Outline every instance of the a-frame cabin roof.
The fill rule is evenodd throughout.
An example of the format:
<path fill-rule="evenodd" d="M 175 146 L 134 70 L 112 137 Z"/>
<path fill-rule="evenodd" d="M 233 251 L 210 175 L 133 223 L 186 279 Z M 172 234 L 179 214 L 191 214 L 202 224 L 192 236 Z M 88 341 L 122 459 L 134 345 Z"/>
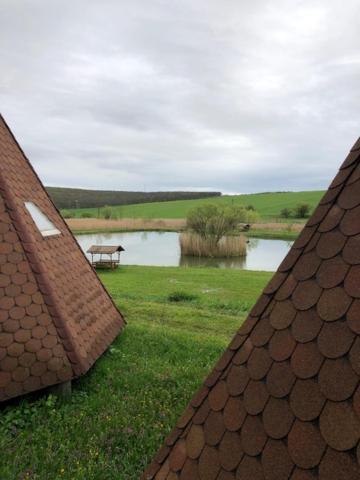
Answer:
<path fill-rule="evenodd" d="M 83 253 L 62 217 L 52 202 L 38 177 L 2 117 L 0 115 L 0 401 L 71 379 L 85 373 L 119 333 L 124 325 L 124 320 Z"/>
<path fill-rule="evenodd" d="M 360 271 L 360 138 L 354 146 L 322 200 L 283 262 L 225 352 L 200 389 L 193 398 L 185 412 L 146 471 L 143 478 L 149 480 L 352 480 L 360 479 Z"/>

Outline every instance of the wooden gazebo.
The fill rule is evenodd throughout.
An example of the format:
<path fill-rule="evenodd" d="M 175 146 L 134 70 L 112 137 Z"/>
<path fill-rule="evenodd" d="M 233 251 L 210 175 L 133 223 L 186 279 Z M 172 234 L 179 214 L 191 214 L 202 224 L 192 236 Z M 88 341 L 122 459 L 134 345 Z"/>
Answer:
<path fill-rule="evenodd" d="M 114 246 L 98 245 L 92 245 L 86 252 L 91 254 L 91 263 L 94 268 L 107 268 L 114 269 L 118 267 L 120 263 L 120 253 L 125 250 L 121 245 Z M 95 256 L 100 256 L 94 258 Z M 115 257 L 112 256 L 115 255 Z"/>

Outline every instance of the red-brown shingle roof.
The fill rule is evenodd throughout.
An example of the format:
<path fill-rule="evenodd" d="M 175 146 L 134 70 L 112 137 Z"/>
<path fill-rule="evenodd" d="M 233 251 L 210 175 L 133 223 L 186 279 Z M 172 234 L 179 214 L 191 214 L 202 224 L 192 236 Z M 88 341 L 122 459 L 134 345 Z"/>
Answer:
<path fill-rule="evenodd" d="M 36 174 L 1 116 L 0 117 L 0 401 L 71 379 L 85 373 L 119 333 L 124 325 L 124 320 L 93 270 L 64 221 L 50 199 Z M 26 207 L 24 202 L 31 202 L 39 208 L 59 231 L 61 235 L 43 237 Z"/>
<path fill-rule="evenodd" d="M 355 480 L 360 478 L 360 187 L 360 138 L 348 156 L 330 187 L 304 229 L 224 354 L 190 403 L 186 411 L 145 473 L 143 478 L 149 480 Z"/>

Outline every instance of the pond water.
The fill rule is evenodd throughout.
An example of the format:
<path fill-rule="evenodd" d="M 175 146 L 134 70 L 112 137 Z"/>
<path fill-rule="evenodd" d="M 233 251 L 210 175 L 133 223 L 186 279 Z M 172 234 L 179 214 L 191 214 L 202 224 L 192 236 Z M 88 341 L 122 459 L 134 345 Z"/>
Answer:
<path fill-rule="evenodd" d="M 121 263 L 127 265 L 170 266 L 208 266 L 222 268 L 227 268 L 270 271 L 276 271 L 292 244 L 292 242 L 280 240 L 258 239 L 250 238 L 248 245 L 246 257 L 223 259 L 209 259 L 181 256 L 179 241 L 179 234 L 175 232 L 126 232 L 122 233 L 87 234 L 75 236 L 84 252 L 92 245 L 122 245 L 125 251 L 121 253 Z"/>

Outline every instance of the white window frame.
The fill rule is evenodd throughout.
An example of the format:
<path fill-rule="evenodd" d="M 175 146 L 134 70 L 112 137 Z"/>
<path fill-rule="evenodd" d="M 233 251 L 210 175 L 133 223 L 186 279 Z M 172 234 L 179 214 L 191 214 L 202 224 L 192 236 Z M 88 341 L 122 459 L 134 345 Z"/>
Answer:
<path fill-rule="evenodd" d="M 56 235 L 61 235 L 61 233 L 49 219 L 35 203 L 30 201 L 25 202 L 25 206 L 31 217 L 34 223 L 43 237 L 48 237 Z"/>

